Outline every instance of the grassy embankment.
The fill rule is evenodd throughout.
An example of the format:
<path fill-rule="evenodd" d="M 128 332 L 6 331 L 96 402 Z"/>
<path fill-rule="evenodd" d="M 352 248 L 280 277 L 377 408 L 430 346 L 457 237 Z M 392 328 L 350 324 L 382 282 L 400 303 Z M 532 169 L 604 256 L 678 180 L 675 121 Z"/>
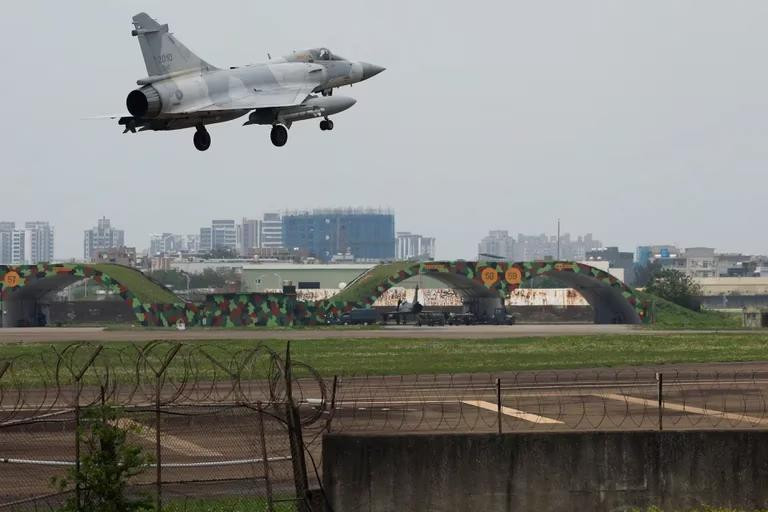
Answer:
<path fill-rule="evenodd" d="M 119 282 L 125 286 L 140 300 L 145 303 L 177 303 L 182 302 L 179 298 L 169 290 L 160 284 L 150 279 L 138 270 L 120 265 L 104 263 L 91 265 L 96 269 L 106 274 Z"/>
<path fill-rule="evenodd" d="M 704 310 L 700 312 L 693 311 L 651 294 L 638 291 L 638 295 L 644 300 L 652 303 L 654 323 L 648 325 L 649 328 L 662 329 L 738 329 L 742 327 L 742 319 L 740 314 Z"/>

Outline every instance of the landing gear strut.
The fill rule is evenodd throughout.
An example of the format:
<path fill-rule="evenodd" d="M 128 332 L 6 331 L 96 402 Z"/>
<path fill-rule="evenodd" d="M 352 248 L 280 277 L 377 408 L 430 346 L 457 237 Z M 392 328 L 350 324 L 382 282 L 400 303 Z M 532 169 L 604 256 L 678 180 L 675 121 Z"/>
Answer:
<path fill-rule="evenodd" d="M 334 126 L 334 122 L 329 119 L 323 119 L 325 120 L 320 121 L 320 129 L 323 131 L 329 130 L 333 130 Z"/>
<path fill-rule="evenodd" d="M 270 136 L 272 142 L 275 146 L 280 147 L 284 146 L 287 142 L 288 136 L 288 132 L 287 128 L 283 125 L 273 125 Z"/>
<path fill-rule="evenodd" d="M 211 142 L 211 138 L 204 125 L 201 124 L 196 127 L 196 131 L 194 135 L 193 140 L 195 147 L 200 151 L 206 151 L 210 146 Z"/>

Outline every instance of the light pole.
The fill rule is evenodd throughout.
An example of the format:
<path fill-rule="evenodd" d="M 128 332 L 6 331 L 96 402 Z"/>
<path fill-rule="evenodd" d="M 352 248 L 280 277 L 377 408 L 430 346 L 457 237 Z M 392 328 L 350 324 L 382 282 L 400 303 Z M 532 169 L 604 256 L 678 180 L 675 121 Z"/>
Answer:
<path fill-rule="evenodd" d="M 186 279 L 187 284 L 186 289 L 187 293 L 189 293 L 190 289 L 190 285 L 191 277 L 187 272 L 183 270 L 179 270 L 179 273 L 183 275 Z"/>

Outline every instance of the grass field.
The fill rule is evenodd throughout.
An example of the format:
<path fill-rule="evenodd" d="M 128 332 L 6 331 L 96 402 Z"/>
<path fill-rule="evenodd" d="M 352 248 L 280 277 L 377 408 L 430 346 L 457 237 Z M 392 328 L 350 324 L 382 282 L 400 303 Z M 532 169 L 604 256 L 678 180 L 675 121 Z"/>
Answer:
<path fill-rule="evenodd" d="M 291 342 L 293 358 L 314 367 L 322 375 L 379 375 L 487 372 L 576 368 L 748 361 L 768 361 L 768 333 L 740 333 L 607 335 L 481 340 L 388 339 L 304 340 Z M 0 346 L 0 361 L 20 356 L 33 356 L 44 353 L 49 357 L 37 358 L 44 365 L 55 364 L 52 347 L 39 344 L 8 344 Z M 255 346 L 255 342 L 237 341 L 205 343 L 207 351 L 216 356 Z M 108 343 L 104 349 L 103 357 L 117 359 L 120 350 L 126 348 L 127 343 Z M 280 352 L 285 349 L 285 341 L 266 341 L 267 345 Z"/>

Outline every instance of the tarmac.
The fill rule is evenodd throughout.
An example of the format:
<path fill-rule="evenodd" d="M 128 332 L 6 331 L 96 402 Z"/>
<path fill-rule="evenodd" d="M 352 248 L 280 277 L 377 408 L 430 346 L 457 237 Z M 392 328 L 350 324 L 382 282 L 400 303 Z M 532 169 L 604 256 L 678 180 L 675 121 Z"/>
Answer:
<path fill-rule="evenodd" d="M 503 325 L 491 325 L 418 327 L 411 325 L 393 325 L 376 328 L 337 327 L 329 328 L 296 328 L 204 329 L 198 328 L 181 331 L 174 329 L 117 328 L 87 327 L 0 328 L 0 343 L 70 342 L 81 341 L 115 342 L 165 340 L 182 341 L 201 340 L 274 340 L 358 339 L 412 338 L 417 339 L 489 339 L 531 337 L 545 337 L 571 335 L 660 335 L 684 332 L 673 331 L 649 330 L 641 326 L 604 324 L 520 324 L 511 326 Z M 697 330 L 684 333 L 707 333 L 728 331 Z"/>

